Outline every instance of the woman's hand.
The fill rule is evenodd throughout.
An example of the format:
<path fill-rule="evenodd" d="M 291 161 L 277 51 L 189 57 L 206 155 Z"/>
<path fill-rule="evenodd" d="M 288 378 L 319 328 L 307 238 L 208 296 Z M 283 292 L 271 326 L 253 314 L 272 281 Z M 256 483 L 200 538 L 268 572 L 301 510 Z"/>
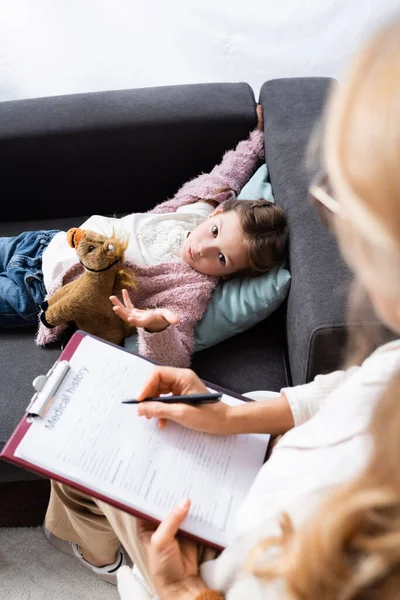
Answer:
<path fill-rule="evenodd" d="M 137 532 L 146 554 L 148 571 L 155 590 L 161 600 L 177 600 L 192 599 L 207 588 L 198 574 L 198 563 L 197 544 L 188 539 L 175 537 L 179 528 L 188 514 L 190 506 L 190 501 L 186 500 L 171 511 L 158 527 L 152 523 L 142 520 L 138 520 Z"/>
<path fill-rule="evenodd" d="M 138 414 L 147 418 L 159 418 L 158 426 L 162 428 L 166 425 L 166 421 L 169 419 L 193 430 L 201 431 L 206 433 L 224 435 L 224 430 L 230 414 L 230 407 L 222 402 L 194 406 L 182 404 L 168 404 L 160 402 L 148 402 L 138 405 Z M 162 394 L 185 395 L 195 393 L 208 393 L 208 389 L 192 370 L 169 367 L 156 367 L 150 376 L 145 385 L 137 396 L 137 400 L 142 400 L 147 397 L 156 397 Z"/>
<path fill-rule="evenodd" d="M 257 129 L 262 131 L 264 130 L 264 126 L 263 113 L 262 105 L 258 104 L 256 109 L 257 115 Z"/>
<path fill-rule="evenodd" d="M 143 310 L 135 308 L 126 289 L 122 289 L 123 303 L 115 296 L 110 296 L 110 300 L 113 305 L 113 309 L 119 317 L 137 327 L 140 327 L 148 329 L 153 332 L 159 332 L 164 330 L 171 324 L 179 324 L 178 316 L 168 309 Z"/>

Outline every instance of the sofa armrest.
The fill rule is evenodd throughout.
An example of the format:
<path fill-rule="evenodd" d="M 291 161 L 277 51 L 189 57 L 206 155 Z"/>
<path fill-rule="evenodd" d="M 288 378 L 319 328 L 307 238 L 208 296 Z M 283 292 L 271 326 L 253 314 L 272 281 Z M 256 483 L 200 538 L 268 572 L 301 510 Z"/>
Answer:
<path fill-rule="evenodd" d="M 218 163 L 224 152 L 246 137 L 256 123 L 255 99 L 253 91 L 246 82 L 180 85 L 78 94 L 4 102 L 0 104 L 0 162 L 2 170 L 2 195 L 3 199 L 2 220 L 61 218 L 97 214 L 118 214 L 136 211 L 145 211 L 175 194 L 182 184 Z M 21 204 L 24 200 L 27 205 L 21 216 Z"/>
<path fill-rule="evenodd" d="M 334 84 L 332 79 L 315 77 L 270 80 L 261 87 L 260 98 L 264 112 L 266 155 L 275 201 L 286 210 L 290 234 L 289 263 L 292 279 L 287 303 L 286 322 L 288 353 L 293 385 L 301 384 L 312 380 L 316 374 L 329 372 L 341 366 L 345 349 L 347 332 L 347 302 L 350 273 L 342 258 L 334 236 L 323 227 L 307 192 L 311 176 L 306 165 L 306 154 L 308 143 L 314 127 L 321 114 L 330 86 Z"/>

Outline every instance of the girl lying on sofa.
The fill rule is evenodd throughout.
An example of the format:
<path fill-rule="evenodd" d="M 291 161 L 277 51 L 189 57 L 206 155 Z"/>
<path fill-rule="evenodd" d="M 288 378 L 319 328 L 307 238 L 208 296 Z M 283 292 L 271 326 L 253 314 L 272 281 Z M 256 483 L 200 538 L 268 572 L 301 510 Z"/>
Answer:
<path fill-rule="evenodd" d="M 96 215 L 89 218 L 79 227 L 107 234 L 112 231 L 130 238 L 125 257 L 126 265 L 134 269 L 137 287 L 130 297 L 126 291 L 122 302 L 116 297 L 110 298 L 117 314 L 138 327 L 139 353 L 155 361 L 175 366 L 189 366 L 194 347 L 194 328 L 205 312 L 213 290 L 221 278 L 239 274 L 258 274 L 268 272 L 285 261 L 288 237 L 286 219 L 282 210 L 266 200 L 245 201 L 234 199 L 264 158 L 262 110 L 257 107 L 258 121 L 256 129 L 233 150 L 226 152 L 221 163 L 208 174 L 203 174 L 184 185 L 173 198 L 144 213 L 133 213 L 118 219 Z M 2 277 L 0 281 L 0 326 L 6 327 L 38 324 L 39 305 L 56 290 L 81 275 L 83 270 L 74 251 L 66 242 L 66 231 L 45 231 L 25 232 L 16 237 L 0 239 Z M 37 344 L 43 345 L 60 340 L 65 326 L 48 329 L 40 321 L 36 339 Z M 137 305 L 151 310 L 137 310 Z"/>

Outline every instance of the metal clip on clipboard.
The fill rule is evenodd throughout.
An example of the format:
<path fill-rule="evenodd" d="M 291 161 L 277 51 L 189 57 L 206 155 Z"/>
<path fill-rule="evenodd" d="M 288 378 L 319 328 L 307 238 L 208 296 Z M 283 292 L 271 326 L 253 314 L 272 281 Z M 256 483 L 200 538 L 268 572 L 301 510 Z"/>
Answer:
<path fill-rule="evenodd" d="M 35 378 L 33 382 L 33 386 L 36 391 L 31 400 L 31 401 L 26 410 L 26 414 L 30 420 L 43 416 L 61 384 L 70 369 L 68 361 L 63 360 L 56 362 L 46 375 L 41 375 Z"/>

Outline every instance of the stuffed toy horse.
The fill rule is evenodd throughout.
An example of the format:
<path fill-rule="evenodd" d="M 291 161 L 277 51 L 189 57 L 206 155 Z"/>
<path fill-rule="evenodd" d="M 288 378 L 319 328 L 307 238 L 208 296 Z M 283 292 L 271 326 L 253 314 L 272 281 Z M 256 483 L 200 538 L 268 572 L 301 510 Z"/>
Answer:
<path fill-rule="evenodd" d="M 41 305 L 42 311 L 40 318 L 44 325 L 51 328 L 63 324 L 74 324 L 77 328 L 118 345 L 122 345 L 124 338 L 130 336 L 136 331 L 136 327 L 124 321 L 114 312 L 112 304 L 109 299 L 110 295 L 120 296 L 123 288 L 131 288 L 136 289 L 133 271 L 122 267 L 125 252 L 128 245 L 128 241 L 114 235 L 110 237 L 87 230 L 73 228 L 67 231 L 67 240 L 70 246 L 76 249 L 77 255 L 85 270 L 81 276 L 56 291 Z"/>

